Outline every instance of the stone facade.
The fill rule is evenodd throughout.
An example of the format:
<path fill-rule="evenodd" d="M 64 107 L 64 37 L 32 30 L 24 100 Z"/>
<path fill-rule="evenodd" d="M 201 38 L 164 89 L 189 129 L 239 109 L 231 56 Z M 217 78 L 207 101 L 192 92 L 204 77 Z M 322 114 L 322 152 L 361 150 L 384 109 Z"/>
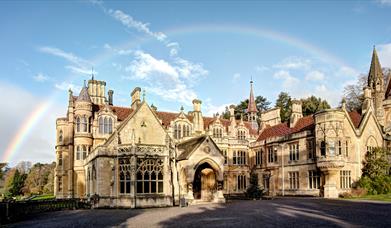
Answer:
<path fill-rule="evenodd" d="M 57 164 L 55 172 L 55 194 L 57 198 L 98 198 L 95 207 L 150 207 L 178 205 L 181 199 L 186 199 L 191 204 L 199 201 L 224 202 L 226 197 L 230 195 L 243 194 L 248 186 L 251 170 L 259 175 L 259 183 L 269 195 L 308 195 L 335 198 L 341 193 L 350 189 L 352 183 L 360 177 L 363 159 L 368 148 L 379 146 L 388 146 L 387 126 L 391 126 L 390 102 L 388 95 L 390 85 L 385 89 L 382 81 L 379 89 L 377 83 L 383 75 L 377 72 L 380 65 L 375 50 L 369 75 L 362 114 L 347 111 L 344 104 L 338 109 L 325 110 L 310 116 L 303 117 L 300 101 L 293 101 L 291 119 L 286 123 L 281 123 L 280 110 L 276 108 L 263 113 L 259 119 L 251 82 L 249 104 L 247 114 L 249 121 L 236 120 L 234 116 L 234 106 L 230 107 L 230 118 L 225 119 L 218 115 L 211 117 L 204 117 L 202 113 L 202 101 L 193 100 L 193 110 L 187 113 L 182 109 L 177 113 L 161 112 L 140 98 L 141 89 L 137 87 L 133 90 L 129 107 L 113 106 L 113 91 L 109 89 L 107 98 L 105 94 L 106 82 L 92 79 L 83 88 L 77 97 L 69 90 L 68 110 L 66 117 L 58 118 L 56 123 L 57 135 L 56 152 Z"/>

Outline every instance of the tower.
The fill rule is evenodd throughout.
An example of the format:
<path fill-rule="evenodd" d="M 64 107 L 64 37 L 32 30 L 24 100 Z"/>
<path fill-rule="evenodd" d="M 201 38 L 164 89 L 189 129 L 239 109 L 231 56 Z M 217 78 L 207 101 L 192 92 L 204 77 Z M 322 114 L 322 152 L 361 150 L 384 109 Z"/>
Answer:
<path fill-rule="evenodd" d="M 250 84 L 250 93 L 248 107 L 247 111 L 248 115 L 248 119 L 251 123 L 251 127 L 254 129 L 258 130 L 257 115 L 258 110 L 257 109 L 254 97 L 253 90 L 253 82 L 251 79 Z"/>
<path fill-rule="evenodd" d="M 384 116 L 383 101 L 385 96 L 384 92 L 384 78 L 382 70 L 377 54 L 375 47 L 374 46 L 372 57 L 371 64 L 368 76 L 368 86 L 371 90 L 371 97 L 373 98 L 373 102 L 375 114 L 378 120 L 381 125 L 384 125 Z"/>
<path fill-rule="evenodd" d="M 106 81 L 95 80 L 94 78 L 93 69 L 92 72 L 91 78 L 92 79 L 88 80 L 88 93 L 91 99 L 92 103 L 96 104 L 101 105 L 105 104 L 106 99 L 105 94 Z"/>

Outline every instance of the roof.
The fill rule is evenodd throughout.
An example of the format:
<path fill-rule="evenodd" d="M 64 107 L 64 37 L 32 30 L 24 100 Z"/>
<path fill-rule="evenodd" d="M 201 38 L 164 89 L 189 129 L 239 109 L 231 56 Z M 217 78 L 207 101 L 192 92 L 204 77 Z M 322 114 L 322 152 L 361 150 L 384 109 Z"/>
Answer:
<path fill-rule="evenodd" d="M 248 112 L 250 113 L 257 112 L 257 109 L 253 93 L 253 81 L 251 81 L 250 84 L 251 84 L 250 93 L 248 107 L 247 113 Z"/>
<path fill-rule="evenodd" d="M 275 137 L 280 137 L 291 134 L 314 129 L 314 119 L 313 115 L 311 115 L 299 119 L 294 127 L 292 128 L 289 127 L 287 122 L 286 122 L 269 127 L 263 130 L 261 134 L 259 136 L 257 140 L 258 141 L 264 140 L 268 138 Z"/>
<path fill-rule="evenodd" d="M 80 101 L 91 102 L 91 99 L 88 93 L 88 88 L 86 86 L 82 86 L 84 87 L 82 88 L 76 101 Z"/>
<path fill-rule="evenodd" d="M 356 129 L 357 128 L 358 128 L 360 124 L 362 119 L 362 115 L 360 115 L 357 111 L 353 111 L 348 113 Z"/>
<path fill-rule="evenodd" d="M 198 146 L 202 144 L 207 137 L 206 135 L 203 135 L 198 137 L 192 138 L 190 139 L 178 144 L 177 147 L 180 150 L 185 150 L 178 156 L 177 160 L 182 160 L 187 159 L 190 154 L 192 154 L 192 152 L 198 148 Z"/>

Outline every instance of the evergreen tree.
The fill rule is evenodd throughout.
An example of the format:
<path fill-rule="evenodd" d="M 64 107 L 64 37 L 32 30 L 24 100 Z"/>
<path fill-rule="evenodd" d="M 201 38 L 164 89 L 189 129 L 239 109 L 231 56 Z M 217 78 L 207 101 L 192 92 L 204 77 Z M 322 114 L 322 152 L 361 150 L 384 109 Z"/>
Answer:
<path fill-rule="evenodd" d="M 27 176 L 26 174 L 20 173 L 18 169 L 16 169 L 10 187 L 9 185 L 8 194 L 10 196 L 17 196 L 22 194 L 22 189 L 24 185 L 24 182 Z"/>
<path fill-rule="evenodd" d="M 252 169 L 250 175 L 250 184 L 246 192 L 248 198 L 249 197 L 255 199 L 259 199 L 262 195 L 263 192 L 262 191 L 259 186 L 258 181 L 258 175 L 255 171 L 255 169 Z"/>
<path fill-rule="evenodd" d="M 307 116 L 315 113 L 322 110 L 329 109 L 330 107 L 330 106 L 326 100 L 323 100 L 314 96 L 310 96 L 310 97 L 303 99 L 301 99 L 302 105 L 303 116 Z"/>
<path fill-rule="evenodd" d="M 289 120 L 291 112 L 291 98 L 287 92 L 281 92 L 278 96 L 277 100 L 276 101 L 276 107 L 278 107 L 280 108 L 280 112 L 281 122 L 284 122 Z"/>

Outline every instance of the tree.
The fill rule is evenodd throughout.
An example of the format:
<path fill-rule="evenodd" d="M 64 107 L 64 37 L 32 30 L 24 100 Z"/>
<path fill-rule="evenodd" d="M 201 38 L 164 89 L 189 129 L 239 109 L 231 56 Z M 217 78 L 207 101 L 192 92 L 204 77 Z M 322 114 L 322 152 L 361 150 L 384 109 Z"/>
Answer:
<path fill-rule="evenodd" d="M 265 111 L 270 109 L 271 102 L 266 99 L 268 98 L 261 96 L 256 96 L 255 101 L 258 111 L 261 112 Z"/>
<path fill-rule="evenodd" d="M 225 119 L 229 119 L 230 118 L 230 114 L 228 106 L 227 107 L 226 105 L 225 110 L 222 114 L 222 117 Z"/>
<path fill-rule="evenodd" d="M 22 194 L 22 189 L 24 185 L 24 182 L 27 176 L 26 174 L 22 173 L 17 169 L 16 169 L 12 179 L 11 185 L 9 186 L 8 193 L 7 195 L 12 197 L 13 196 L 17 196 Z"/>
<path fill-rule="evenodd" d="M 55 166 L 55 163 L 50 164 L 46 164 L 36 163 L 30 170 L 29 174 L 27 176 L 23 190 L 25 194 L 34 194 L 51 193 L 53 192 L 52 185 L 53 187 L 52 181 L 53 183 L 53 174 Z"/>
<path fill-rule="evenodd" d="M 366 152 L 364 163 L 363 163 L 362 176 L 358 182 L 357 186 L 366 189 L 369 194 L 386 194 L 391 192 L 391 187 L 390 164 L 388 158 L 389 153 L 386 149 L 380 148 L 375 148 Z"/>
<path fill-rule="evenodd" d="M 310 96 L 310 97 L 303 99 L 301 99 L 302 105 L 303 116 L 307 116 L 315 113 L 322 110 L 329 109 L 330 107 L 330 106 L 326 100 L 322 100 L 321 98 L 317 98 L 314 96 Z"/>
<path fill-rule="evenodd" d="M 258 175 L 255 171 L 255 169 L 252 169 L 250 175 L 250 184 L 247 190 L 246 191 L 247 196 L 254 199 L 259 199 L 262 195 L 263 192 L 262 191 L 259 186 L 258 179 Z"/>
<path fill-rule="evenodd" d="M 289 120 L 291 112 L 291 98 L 287 92 L 281 92 L 278 96 L 277 100 L 276 101 L 276 107 L 279 107 L 280 109 L 280 113 L 281 121 L 284 122 Z"/>
<path fill-rule="evenodd" d="M 362 105 L 362 104 L 364 100 L 363 88 L 368 85 L 367 84 L 367 76 L 363 74 L 362 74 L 358 76 L 357 81 L 355 84 L 350 84 L 345 86 L 344 89 L 344 96 L 346 103 L 346 107 L 348 111 L 357 111 L 361 113 Z"/>
<path fill-rule="evenodd" d="M 4 170 L 3 170 L 7 165 L 7 163 L 0 163 L 0 179 L 2 179 L 4 174 Z"/>

